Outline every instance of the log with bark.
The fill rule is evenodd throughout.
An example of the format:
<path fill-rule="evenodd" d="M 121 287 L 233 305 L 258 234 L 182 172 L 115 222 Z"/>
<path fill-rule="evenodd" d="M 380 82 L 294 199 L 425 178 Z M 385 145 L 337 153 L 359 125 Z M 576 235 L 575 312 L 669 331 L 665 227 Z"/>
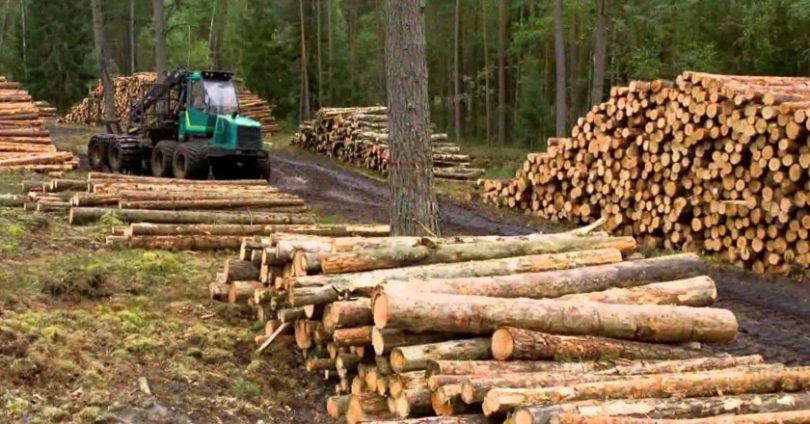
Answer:
<path fill-rule="evenodd" d="M 491 334 L 500 326 L 512 326 L 557 334 L 580 335 L 591 335 L 632 340 L 673 343 L 694 341 L 703 342 L 728 342 L 736 336 L 737 322 L 733 313 L 724 309 L 661 305 L 619 305 L 588 302 L 568 302 L 556 300 L 508 299 L 431 293 L 417 294 L 395 292 L 377 296 L 372 305 L 375 325 L 381 328 L 389 326 L 415 332 L 435 331 L 465 334 Z"/>
<path fill-rule="evenodd" d="M 483 404 L 484 414 L 489 415 L 532 404 L 544 404 L 597 399 L 613 399 L 653 397 L 692 397 L 784 392 L 798 392 L 810 389 L 810 368 L 775 368 L 761 370 L 739 369 L 670 374 L 641 375 L 631 379 L 578 384 L 568 386 L 521 389 L 493 389 L 488 392 Z"/>
<path fill-rule="evenodd" d="M 160 210 L 125 210 L 109 208 L 94 208 L 74 207 L 70 209 L 69 221 L 71 225 L 79 225 L 94 222 L 107 214 L 119 217 L 128 222 L 175 223 L 213 223 L 236 224 L 310 224 L 315 221 L 311 216 L 292 214 L 268 213 L 233 212 L 166 211 Z"/>
<path fill-rule="evenodd" d="M 475 338 L 449 341 L 437 343 L 397 347 L 391 351 L 390 362 L 392 369 L 396 372 L 401 372 L 425 369 L 429 360 L 449 359 L 460 360 L 464 359 L 471 360 L 491 359 L 490 340 L 486 338 Z"/>

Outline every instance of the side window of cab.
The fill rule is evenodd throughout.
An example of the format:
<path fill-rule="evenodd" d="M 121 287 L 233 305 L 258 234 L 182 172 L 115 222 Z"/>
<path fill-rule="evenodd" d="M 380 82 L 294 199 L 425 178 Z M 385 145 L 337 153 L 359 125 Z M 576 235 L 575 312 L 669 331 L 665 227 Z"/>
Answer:
<path fill-rule="evenodd" d="M 190 104 L 192 108 L 202 111 L 206 110 L 206 95 L 204 85 L 201 81 L 192 81 Z"/>

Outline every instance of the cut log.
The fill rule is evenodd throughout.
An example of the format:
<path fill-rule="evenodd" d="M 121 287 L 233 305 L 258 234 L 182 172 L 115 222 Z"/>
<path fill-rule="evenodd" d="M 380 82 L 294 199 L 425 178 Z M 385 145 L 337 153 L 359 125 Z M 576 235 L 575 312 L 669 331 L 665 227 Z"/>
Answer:
<path fill-rule="evenodd" d="M 359 422 L 374 418 L 380 418 L 384 419 L 393 417 L 388 410 L 387 402 L 385 398 L 373 393 L 366 392 L 358 395 L 354 394 L 350 396 L 349 404 L 345 415 L 346 419 L 349 424 L 355 424 Z"/>
<path fill-rule="evenodd" d="M 437 388 L 431 395 L 431 402 L 434 413 L 440 416 L 451 416 L 474 412 L 476 408 L 470 406 L 463 402 L 460 397 L 461 391 L 461 384 L 449 384 Z"/>
<path fill-rule="evenodd" d="M 134 223 L 130 226 L 130 235 L 218 235 L 251 236 L 263 235 L 267 236 L 280 232 L 284 233 L 339 237 L 356 235 L 369 236 L 385 236 L 388 232 L 388 226 L 369 225 L 256 225 L 220 224 L 180 224 L 176 225 L 168 224 Z M 73 203 L 77 206 L 83 205 Z"/>
<path fill-rule="evenodd" d="M 463 416 L 441 417 L 426 417 L 409 419 L 387 420 L 379 420 L 365 421 L 364 424 L 495 424 L 501 422 L 482 415 L 465 415 Z"/>
<path fill-rule="evenodd" d="M 331 370 L 336 370 L 335 360 L 328 358 L 310 358 L 305 360 L 305 369 L 310 372 L 316 371 Z"/>
<path fill-rule="evenodd" d="M 372 345 L 377 355 L 382 355 L 389 354 L 394 348 L 405 346 L 420 345 L 445 341 L 454 337 L 445 333 L 411 333 L 395 329 L 380 329 L 375 326 L 372 332 Z"/>
<path fill-rule="evenodd" d="M 534 273 L 518 273 L 486 277 L 419 280 L 387 281 L 386 287 L 393 290 L 404 288 L 417 292 L 430 292 L 510 298 L 520 297 L 533 298 L 556 298 L 570 294 L 596 292 L 616 287 L 632 287 L 659 281 L 668 281 L 698 275 L 706 268 L 704 262 L 696 254 L 679 254 L 635 261 L 628 261 L 595 266 Z"/>
<path fill-rule="evenodd" d="M 215 212 L 144 210 L 125 210 L 109 208 L 91 208 L 75 207 L 70 210 L 69 222 L 73 225 L 80 225 L 96 221 L 106 214 L 116 215 L 128 222 L 177 223 L 211 223 L 234 224 L 311 224 L 314 220 L 311 216 L 292 214 L 258 213 L 244 212 Z"/>
<path fill-rule="evenodd" d="M 337 346 L 362 346 L 371 344 L 373 326 L 364 326 L 362 327 L 346 328 L 333 330 L 332 339 Z"/>
<path fill-rule="evenodd" d="M 300 207 L 306 205 L 302 199 L 289 196 L 275 196 L 269 195 L 263 199 L 237 198 L 200 199 L 154 200 L 121 200 L 118 206 L 122 209 L 178 210 L 212 210 L 245 209 L 251 208 L 262 209 L 273 209 L 283 207 Z"/>
<path fill-rule="evenodd" d="M 382 328 L 389 326 L 416 332 L 439 331 L 467 334 L 485 334 L 494 332 L 498 326 L 512 326 L 556 334 L 589 335 L 654 342 L 676 343 L 693 341 L 706 342 L 728 342 L 736 336 L 737 322 L 733 313 L 723 309 L 660 305 L 623 305 L 527 299 L 503 299 L 484 297 L 430 293 L 424 294 L 408 294 L 397 292 L 378 296 L 373 303 L 373 313 L 376 326 Z"/>
<path fill-rule="evenodd" d="M 399 373 L 391 377 L 389 381 L 389 393 L 391 397 L 396 397 L 405 390 L 419 388 L 425 388 L 426 382 L 423 371 L 411 371 Z"/>
<path fill-rule="evenodd" d="M 255 290 L 262 288 L 263 286 L 259 281 L 233 281 L 229 283 L 228 296 L 228 303 L 233 304 L 245 302 L 253 297 Z"/>
<path fill-rule="evenodd" d="M 348 410 L 350 395 L 344 395 L 340 396 L 330 396 L 327 400 L 326 406 L 328 415 L 334 419 L 337 419 L 343 416 Z"/>
<path fill-rule="evenodd" d="M 714 371 L 726 369 L 744 369 L 748 370 L 763 369 L 775 369 L 782 368 L 782 364 L 761 365 L 762 359 L 759 355 L 748 357 L 733 357 L 703 358 L 684 360 L 660 361 L 634 361 L 629 365 L 619 365 L 615 367 L 588 373 L 570 373 L 548 372 L 508 374 L 476 377 L 472 377 L 462 382 L 462 390 L 461 397 L 463 401 L 470 404 L 482 402 L 489 390 L 496 388 L 521 388 L 567 386 L 592 382 L 619 380 L 631 380 L 632 376 L 643 375 L 705 371 Z"/>
<path fill-rule="evenodd" d="M 437 374 L 471 376 L 486 376 L 504 374 L 539 372 L 584 373 L 611 368 L 612 364 L 608 362 L 570 362 L 530 361 L 515 361 L 503 362 L 499 361 L 453 360 L 428 360 L 425 372 L 427 378 Z"/>
<path fill-rule="evenodd" d="M 600 337 L 586 336 L 563 336 L 511 327 L 499 328 L 493 335 L 491 348 L 494 359 L 502 361 L 517 360 L 593 361 L 619 358 L 632 359 L 686 359 L 706 356 L 705 352 L 670 345 L 638 342 Z"/>
<path fill-rule="evenodd" d="M 775 423 L 784 424 L 802 424 L 810 422 L 810 409 L 808 410 L 787 411 L 757 414 L 731 415 L 685 420 L 658 420 L 642 418 L 590 417 L 583 417 L 578 415 L 568 414 L 563 414 L 560 418 L 560 423 L 573 424 L 681 424 L 685 422 L 688 424 L 771 424 Z"/>
<path fill-rule="evenodd" d="M 222 274 L 225 280 L 220 282 L 225 283 L 238 280 L 259 280 L 260 270 L 257 266 L 250 261 L 245 261 L 232 259 L 228 259 L 225 263 Z"/>
<path fill-rule="evenodd" d="M 160 249 L 182 251 L 201 251 L 224 250 L 238 250 L 241 244 L 241 240 L 237 238 L 217 236 L 135 236 L 131 237 L 127 236 L 107 236 L 105 240 L 106 244 L 111 247 L 147 249 L 149 250 Z"/>
<path fill-rule="evenodd" d="M 568 268 L 618 262 L 622 261 L 621 252 L 615 249 L 602 249 L 596 250 L 530 256 L 453 264 L 439 264 L 382 270 L 351 274 L 311 276 L 292 279 L 288 284 L 295 289 L 289 291 L 289 302 L 294 305 L 301 305 L 313 303 L 329 303 L 338 300 L 338 292 L 344 292 L 369 294 L 374 287 L 389 280 L 417 278 L 443 278 L 448 277 L 504 275 L 525 272 Z"/>
<path fill-rule="evenodd" d="M 349 327 L 355 327 L 373 324 L 373 318 L 370 305 L 370 299 L 366 298 L 360 298 L 355 300 L 335 302 L 325 306 L 323 313 L 323 322 L 325 329 L 329 332 L 333 332 L 336 328 Z"/>
<path fill-rule="evenodd" d="M 559 423 L 562 415 L 571 413 L 584 417 L 617 417 L 663 419 L 680 419 L 710 417 L 728 414 L 748 414 L 810 409 L 810 393 L 797 393 L 795 394 L 762 394 L 700 398 L 645 399 L 604 401 L 600 400 L 566 403 L 550 406 L 532 406 L 516 410 L 513 416 L 514 424 L 544 424 Z"/>
<path fill-rule="evenodd" d="M 423 415 L 429 415 L 432 411 L 431 392 L 425 388 L 417 388 L 415 389 L 408 389 L 403 391 L 394 398 L 395 406 L 395 415 L 400 418 L 405 418 Z"/>
<path fill-rule="evenodd" d="M 708 306 L 715 303 L 717 296 L 717 290 L 714 281 L 706 275 L 687 279 L 649 284 L 631 288 L 614 288 L 599 292 L 566 295 L 557 300 L 573 302 L 577 301 L 622 304 L 649 304 L 695 306 Z"/>
<path fill-rule="evenodd" d="M 479 338 L 475 339 L 456 340 L 438 343 L 399 347 L 392 350 L 390 357 L 391 368 L 396 372 L 401 372 L 417 370 L 424 370 L 427 366 L 427 360 L 451 359 L 456 360 L 482 360 L 491 358 L 490 343 L 488 338 Z"/>
<path fill-rule="evenodd" d="M 797 368 L 770 369 L 760 370 L 738 369 L 671 374 L 641 375 L 629 380 L 587 383 L 563 387 L 555 387 L 524 389 L 492 389 L 487 393 L 483 406 L 484 414 L 489 415 L 507 411 L 521 406 L 598 399 L 614 399 L 650 397 L 691 397 L 710 396 L 803 391 L 810 389 L 810 368 L 801 367 Z"/>
<path fill-rule="evenodd" d="M 0 195 L 0 206 L 15 207 L 19 207 L 24 205 L 27 199 L 26 196 L 9 194 Z"/>
<path fill-rule="evenodd" d="M 563 233 L 523 239 L 500 241 L 485 241 L 455 244 L 435 244 L 408 246 L 386 249 L 365 250 L 321 256 L 321 267 L 324 274 L 336 274 L 420 265 L 463 262 L 553 253 L 559 253 L 587 249 L 602 249 L 613 248 L 623 251 L 633 250 L 636 246 L 635 239 L 628 237 L 611 237 L 571 235 Z"/>

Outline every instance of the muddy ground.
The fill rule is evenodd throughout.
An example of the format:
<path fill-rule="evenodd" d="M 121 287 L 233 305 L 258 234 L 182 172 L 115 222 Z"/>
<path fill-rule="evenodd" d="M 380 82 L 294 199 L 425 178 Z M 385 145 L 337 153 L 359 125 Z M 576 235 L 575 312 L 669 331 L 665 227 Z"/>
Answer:
<path fill-rule="evenodd" d="M 294 351 L 280 347 L 257 357 L 253 338 L 258 327 L 246 309 L 213 303 L 208 299 L 206 287 L 228 255 L 108 250 L 100 246 L 113 221 L 87 227 L 69 227 L 63 213 L 32 215 L 18 209 L 0 208 L 0 424 L 21 422 L 198 423 L 305 423 L 328 422 L 323 413 L 323 401 L 330 387 L 302 371 Z M 720 287 L 720 305 L 736 312 L 741 328 L 737 341 L 719 349 L 740 354 L 762 353 L 768 360 L 810 365 L 810 286 L 795 280 L 765 277 L 712 265 L 711 272 Z M 279 138 L 272 154 L 273 183 L 306 199 L 323 222 L 387 222 L 389 192 L 383 179 L 304 152 L 282 147 L 285 138 Z M 462 196 L 468 186 L 441 183 L 440 208 L 444 234 L 523 234 L 535 230 L 552 231 L 560 226 L 466 202 Z M 82 154 L 89 131 L 83 127 L 54 127 L 53 135 L 60 147 Z M 0 174 L 0 192 L 15 191 L 25 174 Z M 149 383 L 153 395 L 140 391 L 137 380 L 143 376 Z"/>

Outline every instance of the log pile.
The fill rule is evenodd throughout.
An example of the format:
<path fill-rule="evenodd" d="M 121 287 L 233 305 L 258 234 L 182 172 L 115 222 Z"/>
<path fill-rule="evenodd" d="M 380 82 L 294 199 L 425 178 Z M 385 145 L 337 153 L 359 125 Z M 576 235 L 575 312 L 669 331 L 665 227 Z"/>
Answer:
<path fill-rule="evenodd" d="M 240 113 L 247 117 L 260 122 L 262 127 L 262 132 L 265 137 L 268 137 L 280 129 L 274 118 L 273 114 L 272 107 L 268 102 L 252 92 L 245 86 L 243 82 L 237 80 L 237 91 L 240 108 Z"/>
<path fill-rule="evenodd" d="M 144 72 L 126 76 L 113 78 L 115 97 L 116 118 L 120 121 L 123 128 L 127 128 L 129 124 L 129 115 L 132 104 L 141 99 L 150 86 L 156 83 L 156 74 L 151 72 Z M 80 102 L 72 107 L 70 111 L 62 118 L 61 122 L 86 125 L 102 125 L 102 99 L 100 91 L 93 90 Z"/>
<path fill-rule="evenodd" d="M 293 136 L 291 144 L 375 171 L 386 172 L 389 155 L 388 146 L 388 119 L 386 107 L 359 107 L 355 108 L 323 108 L 318 111 L 313 120 L 300 125 L 299 132 Z M 434 174 L 437 178 L 456 180 L 473 180 L 483 175 L 484 169 L 471 168 L 471 156 L 462 153 L 458 144 L 447 141 L 447 134 L 431 134 L 433 150 Z"/>
<path fill-rule="evenodd" d="M 71 170 L 78 166 L 78 159 L 69 152 L 59 152 L 53 144 L 48 131 L 42 128 L 43 124 L 40 110 L 27 92 L 21 88 L 19 83 L 9 81 L 4 77 L 0 76 L 0 170 L 28 170 L 42 172 Z"/>
<path fill-rule="evenodd" d="M 41 118 L 48 119 L 54 119 L 58 118 L 57 109 L 49 104 L 47 101 L 36 101 L 35 104 L 39 110 L 39 114 Z"/>
<path fill-rule="evenodd" d="M 690 253 L 646 259 L 624 260 L 638 246 L 632 237 L 612 237 L 596 231 L 598 223 L 569 233 L 512 237 L 491 236 L 439 238 L 385 237 L 311 237 L 284 233 L 244 242 L 239 258 L 228 260 L 216 280 L 207 287 L 212 299 L 250 305 L 265 328 L 256 338 L 259 353 L 269 347 L 298 349 L 304 367 L 334 384 L 335 393 L 325 404 L 330 416 L 352 423 L 488 423 L 615 422 L 613 418 L 704 418 L 727 414 L 749 414 L 761 421 L 768 416 L 787 417 L 810 408 L 810 394 L 802 393 L 810 389 L 810 370 L 765 363 L 760 356 L 735 357 L 720 353 L 721 344 L 735 338 L 738 323 L 730 311 L 711 307 L 718 294 L 699 257 Z"/>
<path fill-rule="evenodd" d="M 517 209 L 548 219 L 587 223 L 603 215 L 608 218 L 607 230 L 616 234 L 634 235 L 644 242 L 672 248 L 713 253 L 730 262 L 759 271 L 789 272 L 792 266 L 806 268 L 810 263 L 810 215 L 807 210 L 810 181 L 810 145 L 807 138 L 810 127 L 810 78 L 732 76 L 685 72 L 674 81 L 632 82 L 628 87 L 613 87 L 609 101 L 593 107 L 586 116 L 579 119 L 569 138 L 550 140 L 548 152 L 531 154 L 512 181 L 480 181 L 484 189 L 483 200 L 493 204 Z"/>
<path fill-rule="evenodd" d="M 106 219 L 128 225 L 114 225 L 111 235 L 106 238 L 106 246 L 149 249 L 195 250 L 239 250 L 244 240 L 253 241 L 278 233 L 326 236 L 388 235 L 388 227 L 376 225 L 316 225 L 312 214 L 301 198 L 280 191 L 260 180 L 198 181 L 99 173 L 93 172 L 85 179 L 68 179 L 62 178 L 22 182 L 22 195 L 0 195 L 0 206 L 21 206 L 30 211 L 64 211 L 72 225 L 82 225 Z"/>

